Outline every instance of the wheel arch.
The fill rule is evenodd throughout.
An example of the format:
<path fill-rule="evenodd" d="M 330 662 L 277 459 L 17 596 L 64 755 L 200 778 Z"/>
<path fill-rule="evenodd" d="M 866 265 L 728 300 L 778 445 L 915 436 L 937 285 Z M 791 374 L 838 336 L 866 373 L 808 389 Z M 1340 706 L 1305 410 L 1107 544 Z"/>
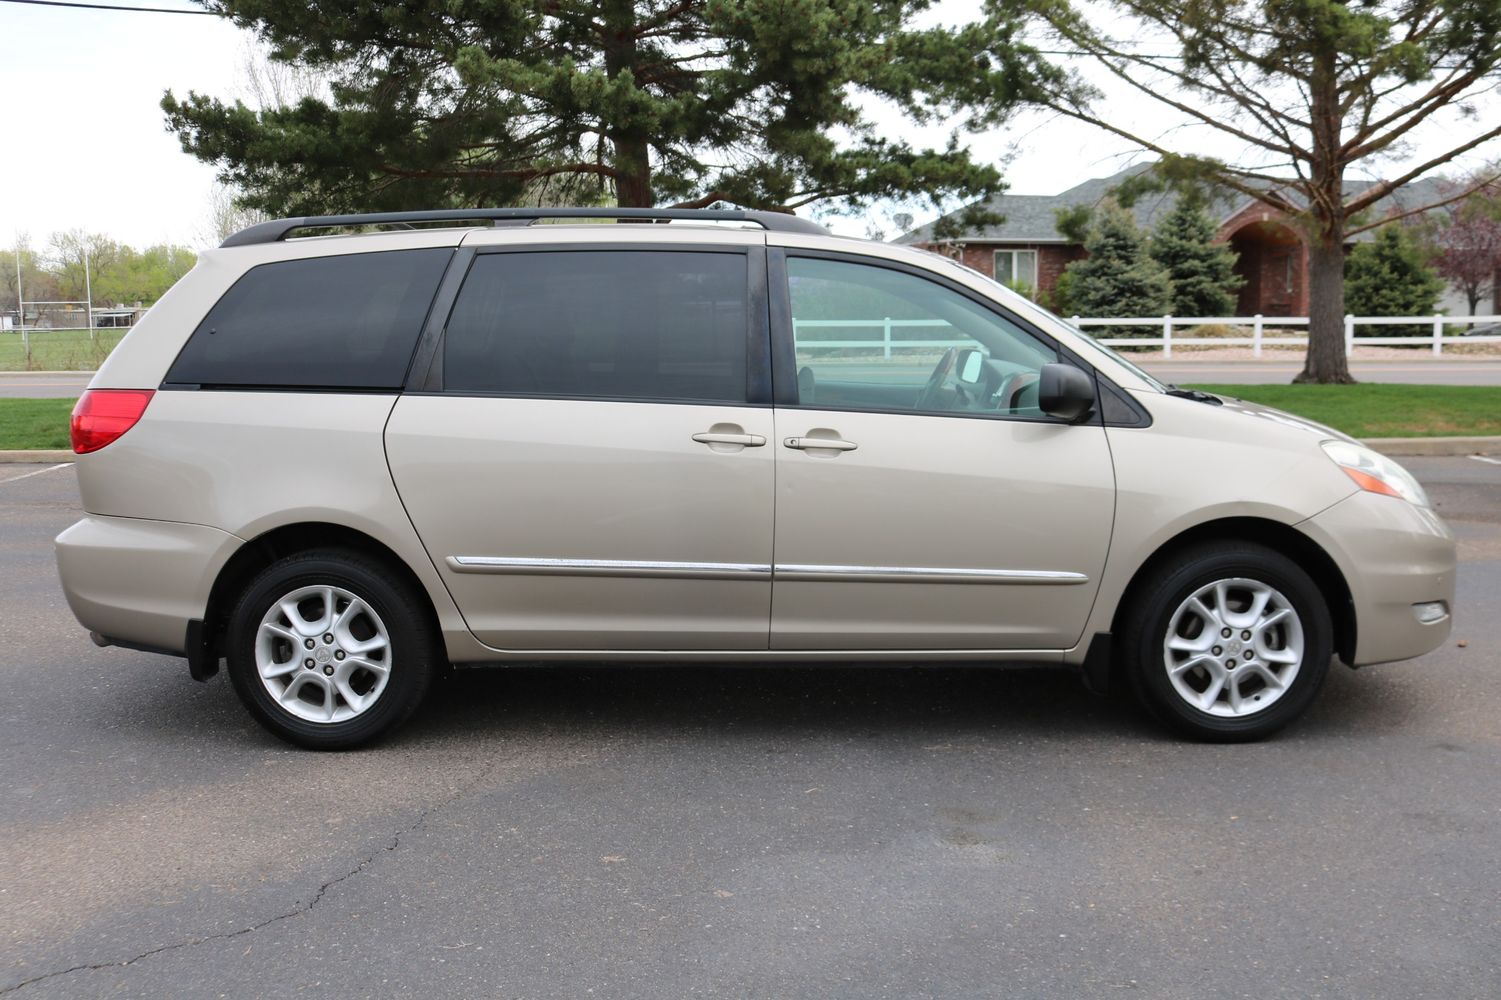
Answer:
<path fill-rule="evenodd" d="M 229 616 L 237 598 L 255 576 L 280 559 L 296 553 L 318 549 L 345 549 L 376 560 L 401 577 L 420 598 L 435 632 L 439 632 L 438 616 L 426 587 L 409 565 L 389 546 L 365 532 L 337 523 L 306 521 L 282 525 L 266 531 L 245 543 L 227 560 L 213 583 L 205 609 L 204 622 L 205 640 L 214 659 L 223 656 Z"/>
<path fill-rule="evenodd" d="M 1351 590 L 1338 565 L 1317 542 L 1288 524 L 1258 517 L 1227 517 L 1204 522 L 1190 527 L 1162 543 L 1137 569 L 1125 587 L 1112 619 L 1112 635 L 1120 635 L 1123 616 L 1127 614 L 1142 583 L 1164 562 L 1186 548 L 1209 542 L 1246 541 L 1260 544 L 1291 557 L 1310 575 L 1326 599 L 1334 629 L 1334 650 L 1347 665 L 1354 662 L 1357 634 L 1357 623 Z"/>

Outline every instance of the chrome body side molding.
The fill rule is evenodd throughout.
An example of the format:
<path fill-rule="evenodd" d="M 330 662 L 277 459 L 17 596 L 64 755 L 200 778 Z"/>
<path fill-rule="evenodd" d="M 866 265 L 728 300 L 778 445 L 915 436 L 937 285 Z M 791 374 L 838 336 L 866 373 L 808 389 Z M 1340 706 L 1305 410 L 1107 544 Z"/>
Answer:
<path fill-rule="evenodd" d="M 449 556 L 446 561 L 450 568 L 461 573 L 666 578 L 697 579 L 725 579 L 770 580 L 773 568 L 768 564 L 648 561 L 642 560 L 598 560 L 472 556 Z"/>
<path fill-rule="evenodd" d="M 870 582 L 1014 585 L 1079 585 L 1089 582 L 1088 575 L 1067 571 L 800 564 L 767 564 L 630 560 L 599 560 L 473 556 L 450 556 L 445 560 L 451 569 L 461 573 L 705 579 L 781 579 L 810 582 Z"/>
<path fill-rule="evenodd" d="M 1088 583 L 1088 575 L 1073 572 L 1041 570 L 981 569 L 931 567 L 903 567 L 801 564 L 776 564 L 774 574 L 776 578 L 800 581 L 922 583 L 1023 585 L 1076 585 Z"/>

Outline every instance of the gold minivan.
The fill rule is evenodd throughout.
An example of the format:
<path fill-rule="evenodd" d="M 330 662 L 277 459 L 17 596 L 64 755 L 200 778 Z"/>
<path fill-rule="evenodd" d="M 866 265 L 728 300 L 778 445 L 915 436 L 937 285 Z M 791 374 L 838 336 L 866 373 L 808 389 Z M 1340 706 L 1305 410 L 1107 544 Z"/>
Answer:
<path fill-rule="evenodd" d="M 1351 666 L 1421 656 L 1447 637 L 1455 585 L 1455 542 L 1416 481 L 1397 464 L 1337 432 L 1268 408 L 1165 385 L 1032 303 L 955 262 L 920 250 L 832 236 L 814 223 L 773 212 L 586 209 L 471 210 L 278 220 L 247 228 L 210 252 L 125 336 L 78 403 L 71 428 L 85 516 L 56 539 L 66 599 L 97 643 L 185 656 L 196 680 L 226 669 L 243 703 L 273 732 L 304 747 L 349 748 L 388 732 L 415 711 L 436 672 L 452 664 L 553 661 L 966 661 L 1070 666 L 1098 691 L 1122 677 L 1159 720 L 1190 737 L 1231 742 L 1269 735 L 1308 707 L 1335 655 Z"/>

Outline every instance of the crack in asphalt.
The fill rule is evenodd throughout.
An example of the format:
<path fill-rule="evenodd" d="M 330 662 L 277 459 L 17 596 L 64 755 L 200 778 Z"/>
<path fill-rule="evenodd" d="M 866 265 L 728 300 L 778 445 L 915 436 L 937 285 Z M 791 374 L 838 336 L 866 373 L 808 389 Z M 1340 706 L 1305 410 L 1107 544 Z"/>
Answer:
<path fill-rule="evenodd" d="M 125 959 L 99 963 L 87 963 L 39 975 L 0 989 L 0 995 L 12 994 L 28 986 L 82 971 L 92 971 L 130 966 L 150 957 L 217 941 L 229 940 L 250 934 L 282 921 L 311 913 L 319 904 L 330 889 L 370 867 L 377 859 L 398 849 L 403 838 L 419 830 L 430 817 L 460 801 L 484 783 L 496 769 L 493 764 L 484 774 L 446 799 L 421 811 L 416 820 L 392 835 L 388 844 L 373 851 L 351 869 L 321 884 L 308 903 L 299 903 L 289 910 L 247 927 L 172 943 L 148 950 Z"/>

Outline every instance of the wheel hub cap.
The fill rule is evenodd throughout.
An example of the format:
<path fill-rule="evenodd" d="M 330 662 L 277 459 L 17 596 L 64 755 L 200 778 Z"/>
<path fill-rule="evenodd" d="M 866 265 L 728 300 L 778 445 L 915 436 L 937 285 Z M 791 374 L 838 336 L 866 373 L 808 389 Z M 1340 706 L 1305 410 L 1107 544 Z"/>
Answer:
<path fill-rule="evenodd" d="M 315 586 L 296 589 L 271 604 L 257 630 L 255 650 L 256 669 L 265 689 L 282 709 L 305 721 L 327 724 L 347 721 L 364 713 L 378 701 L 386 686 L 390 669 L 390 643 L 388 631 L 372 607 L 353 592 L 334 586 Z"/>
<path fill-rule="evenodd" d="M 1289 599 L 1268 584 L 1248 578 L 1227 578 L 1205 585 L 1188 596 L 1171 616 L 1163 645 L 1164 667 L 1175 692 L 1196 709 L 1219 717 L 1241 717 L 1264 711 L 1282 697 L 1298 674 L 1304 656 L 1304 635 L 1300 619 Z"/>

